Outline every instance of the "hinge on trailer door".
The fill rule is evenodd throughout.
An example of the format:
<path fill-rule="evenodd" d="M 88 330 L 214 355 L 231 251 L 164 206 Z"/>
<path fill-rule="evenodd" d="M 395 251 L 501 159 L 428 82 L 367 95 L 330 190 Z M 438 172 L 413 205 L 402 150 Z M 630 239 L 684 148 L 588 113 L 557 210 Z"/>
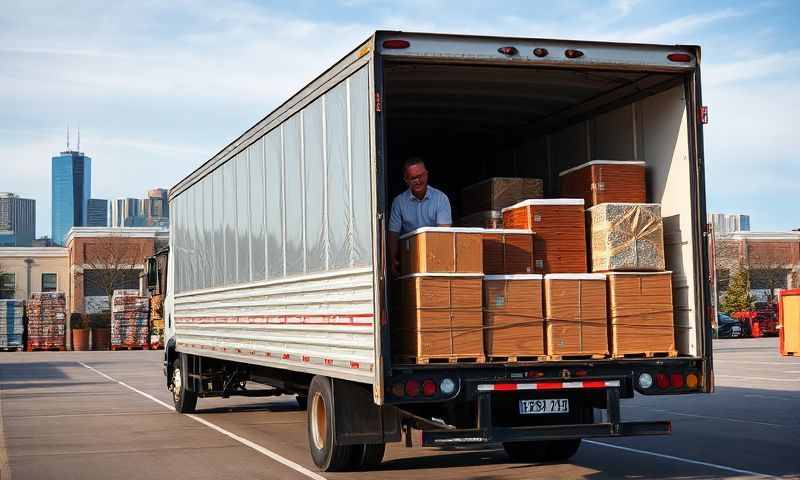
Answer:
<path fill-rule="evenodd" d="M 375 108 L 376 112 L 382 112 L 381 96 L 379 92 L 376 92 L 375 96 Z"/>

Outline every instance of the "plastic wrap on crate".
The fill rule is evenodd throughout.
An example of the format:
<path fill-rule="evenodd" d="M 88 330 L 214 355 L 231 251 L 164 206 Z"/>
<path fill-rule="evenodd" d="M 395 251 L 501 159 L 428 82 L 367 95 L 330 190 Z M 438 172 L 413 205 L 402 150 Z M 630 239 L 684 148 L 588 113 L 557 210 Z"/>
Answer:
<path fill-rule="evenodd" d="M 616 271 L 665 271 L 663 228 L 660 204 L 626 203 L 605 203 L 589 208 L 591 231 L 591 263 L 593 272 Z"/>
<path fill-rule="evenodd" d="M 22 347 L 22 340 L 24 332 L 24 302 L 20 300 L 0 300 L 0 348 L 18 348 Z"/>
<path fill-rule="evenodd" d="M 150 331 L 149 318 L 150 298 L 138 296 L 138 290 L 116 290 L 112 297 L 112 309 L 110 338 L 112 346 L 145 346 L 149 344 Z"/>
<path fill-rule="evenodd" d="M 66 301 L 64 292 L 33 292 L 26 305 L 26 311 L 28 320 L 27 329 L 27 342 L 29 349 L 42 348 L 63 348 L 65 344 L 66 314 Z"/>

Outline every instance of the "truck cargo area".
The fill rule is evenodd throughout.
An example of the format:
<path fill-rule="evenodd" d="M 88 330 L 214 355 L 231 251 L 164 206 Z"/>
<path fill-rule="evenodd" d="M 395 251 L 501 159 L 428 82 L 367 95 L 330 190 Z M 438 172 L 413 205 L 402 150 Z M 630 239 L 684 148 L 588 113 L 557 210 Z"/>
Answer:
<path fill-rule="evenodd" d="M 430 184 L 448 194 L 452 205 L 453 221 L 457 227 L 462 215 L 461 192 L 464 187 L 492 177 L 530 177 L 544 180 L 544 198 L 559 198 L 559 172 L 595 160 L 634 160 L 646 162 L 647 201 L 662 204 L 666 265 L 673 273 L 673 302 L 678 358 L 697 358 L 703 356 L 702 288 L 698 283 L 702 225 L 693 191 L 692 158 L 687 111 L 692 111 L 688 79 L 683 73 L 652 71 L 610 71 L 514 65 L 456 64 L 386 59 L 383 67 L 385 128 L 387 150 L 386 211 L 390 209 L 392 199 L 406 188 L 402 176 L 403 161 L 410 157 L 422 157 L 430 173 Z"/>

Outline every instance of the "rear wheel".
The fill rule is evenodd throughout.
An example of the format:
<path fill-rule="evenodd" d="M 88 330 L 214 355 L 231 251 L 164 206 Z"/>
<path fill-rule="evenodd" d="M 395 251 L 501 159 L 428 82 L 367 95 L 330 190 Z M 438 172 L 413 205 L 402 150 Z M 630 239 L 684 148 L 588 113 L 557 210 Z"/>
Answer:
<path fill-rule="evenodd" d="M 506 452 L 513 461 L 522 462 L 540 463 L 547 462 L 560 462 L 565 461 L 574 456 L 581 444 L 581 438 L 575 439 L 548 441 L 512 442 L 502 443 Z"/>
<path fill-rule="evenodd" d="M 174 408 L 179 413 L 191 413 L 195 411 L 197 400 L 197 395 L 194 391 L 189 391 L 183 381 L 180 357 L 173 362 L 171 386 Z"/>
<path fill-rule="evenodd" d="M 386 446 L 384 442 L 380 444 L 361 444 L 355 446 L 353 454 L 352 467 L 355 469 L 359 469 L 368 470 L 379 466 L 382 462 L 385 452 Z"/>
<path fill-rule="evenodd" d="M 354 461 L 354 446 L 348 445 L 337 445 L 336 438 L 332 390 L 330 381 L 327 377 L 315 376 L 312 380 L 308 394 L 307 420 L 309 444 L 312 458 L 316 466 L 324 471 L 342 471 L 352 468 Z"/>

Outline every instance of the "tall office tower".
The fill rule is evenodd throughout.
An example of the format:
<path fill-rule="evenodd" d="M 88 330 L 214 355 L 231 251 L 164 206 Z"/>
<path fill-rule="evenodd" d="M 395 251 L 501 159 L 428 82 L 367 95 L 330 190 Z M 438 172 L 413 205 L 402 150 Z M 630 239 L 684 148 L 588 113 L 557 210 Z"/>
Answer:
<path fill-rule="evenodd" d="M 87 209 L 88 201 L 91 196 L 91 158 L 78 151 L 68 150 L 52 158 L 52 239 L 54 244 L 63 246 L 68 232 L 74 226 L 87 226 Z"/>
<path fill-rule="evenodd" d="M 121 198 L 111 201 L 111 227 L 122 227 L 143 226 L 144 221 L 140 211 L 140 200 L 133 198 Z"/>
<path fill-rule="evenodd" d="M 109 223 L 108 220 L 108 200 L 102 199 L 89 199 L 87 206 L 87 226 L 100 227 L 107 227 Z"/>
<path fill-rule="evenodd" d="M 35 213 L 36 205 L 34 199 L 30 199 L 22 198 L 12 193 L 0 193 L 0 230 L 14 232 L 14 246 L 25 247 L 30 247 L 35 237 Z"/>
<path fill-rule="evenodd" d="M 149 200 L 149 207 L 146 213 L 146 216 L 151 217 L 169 217 L 168 190 L 161 188 L 155 188 L 148 191 L 147 200 Z"/>

